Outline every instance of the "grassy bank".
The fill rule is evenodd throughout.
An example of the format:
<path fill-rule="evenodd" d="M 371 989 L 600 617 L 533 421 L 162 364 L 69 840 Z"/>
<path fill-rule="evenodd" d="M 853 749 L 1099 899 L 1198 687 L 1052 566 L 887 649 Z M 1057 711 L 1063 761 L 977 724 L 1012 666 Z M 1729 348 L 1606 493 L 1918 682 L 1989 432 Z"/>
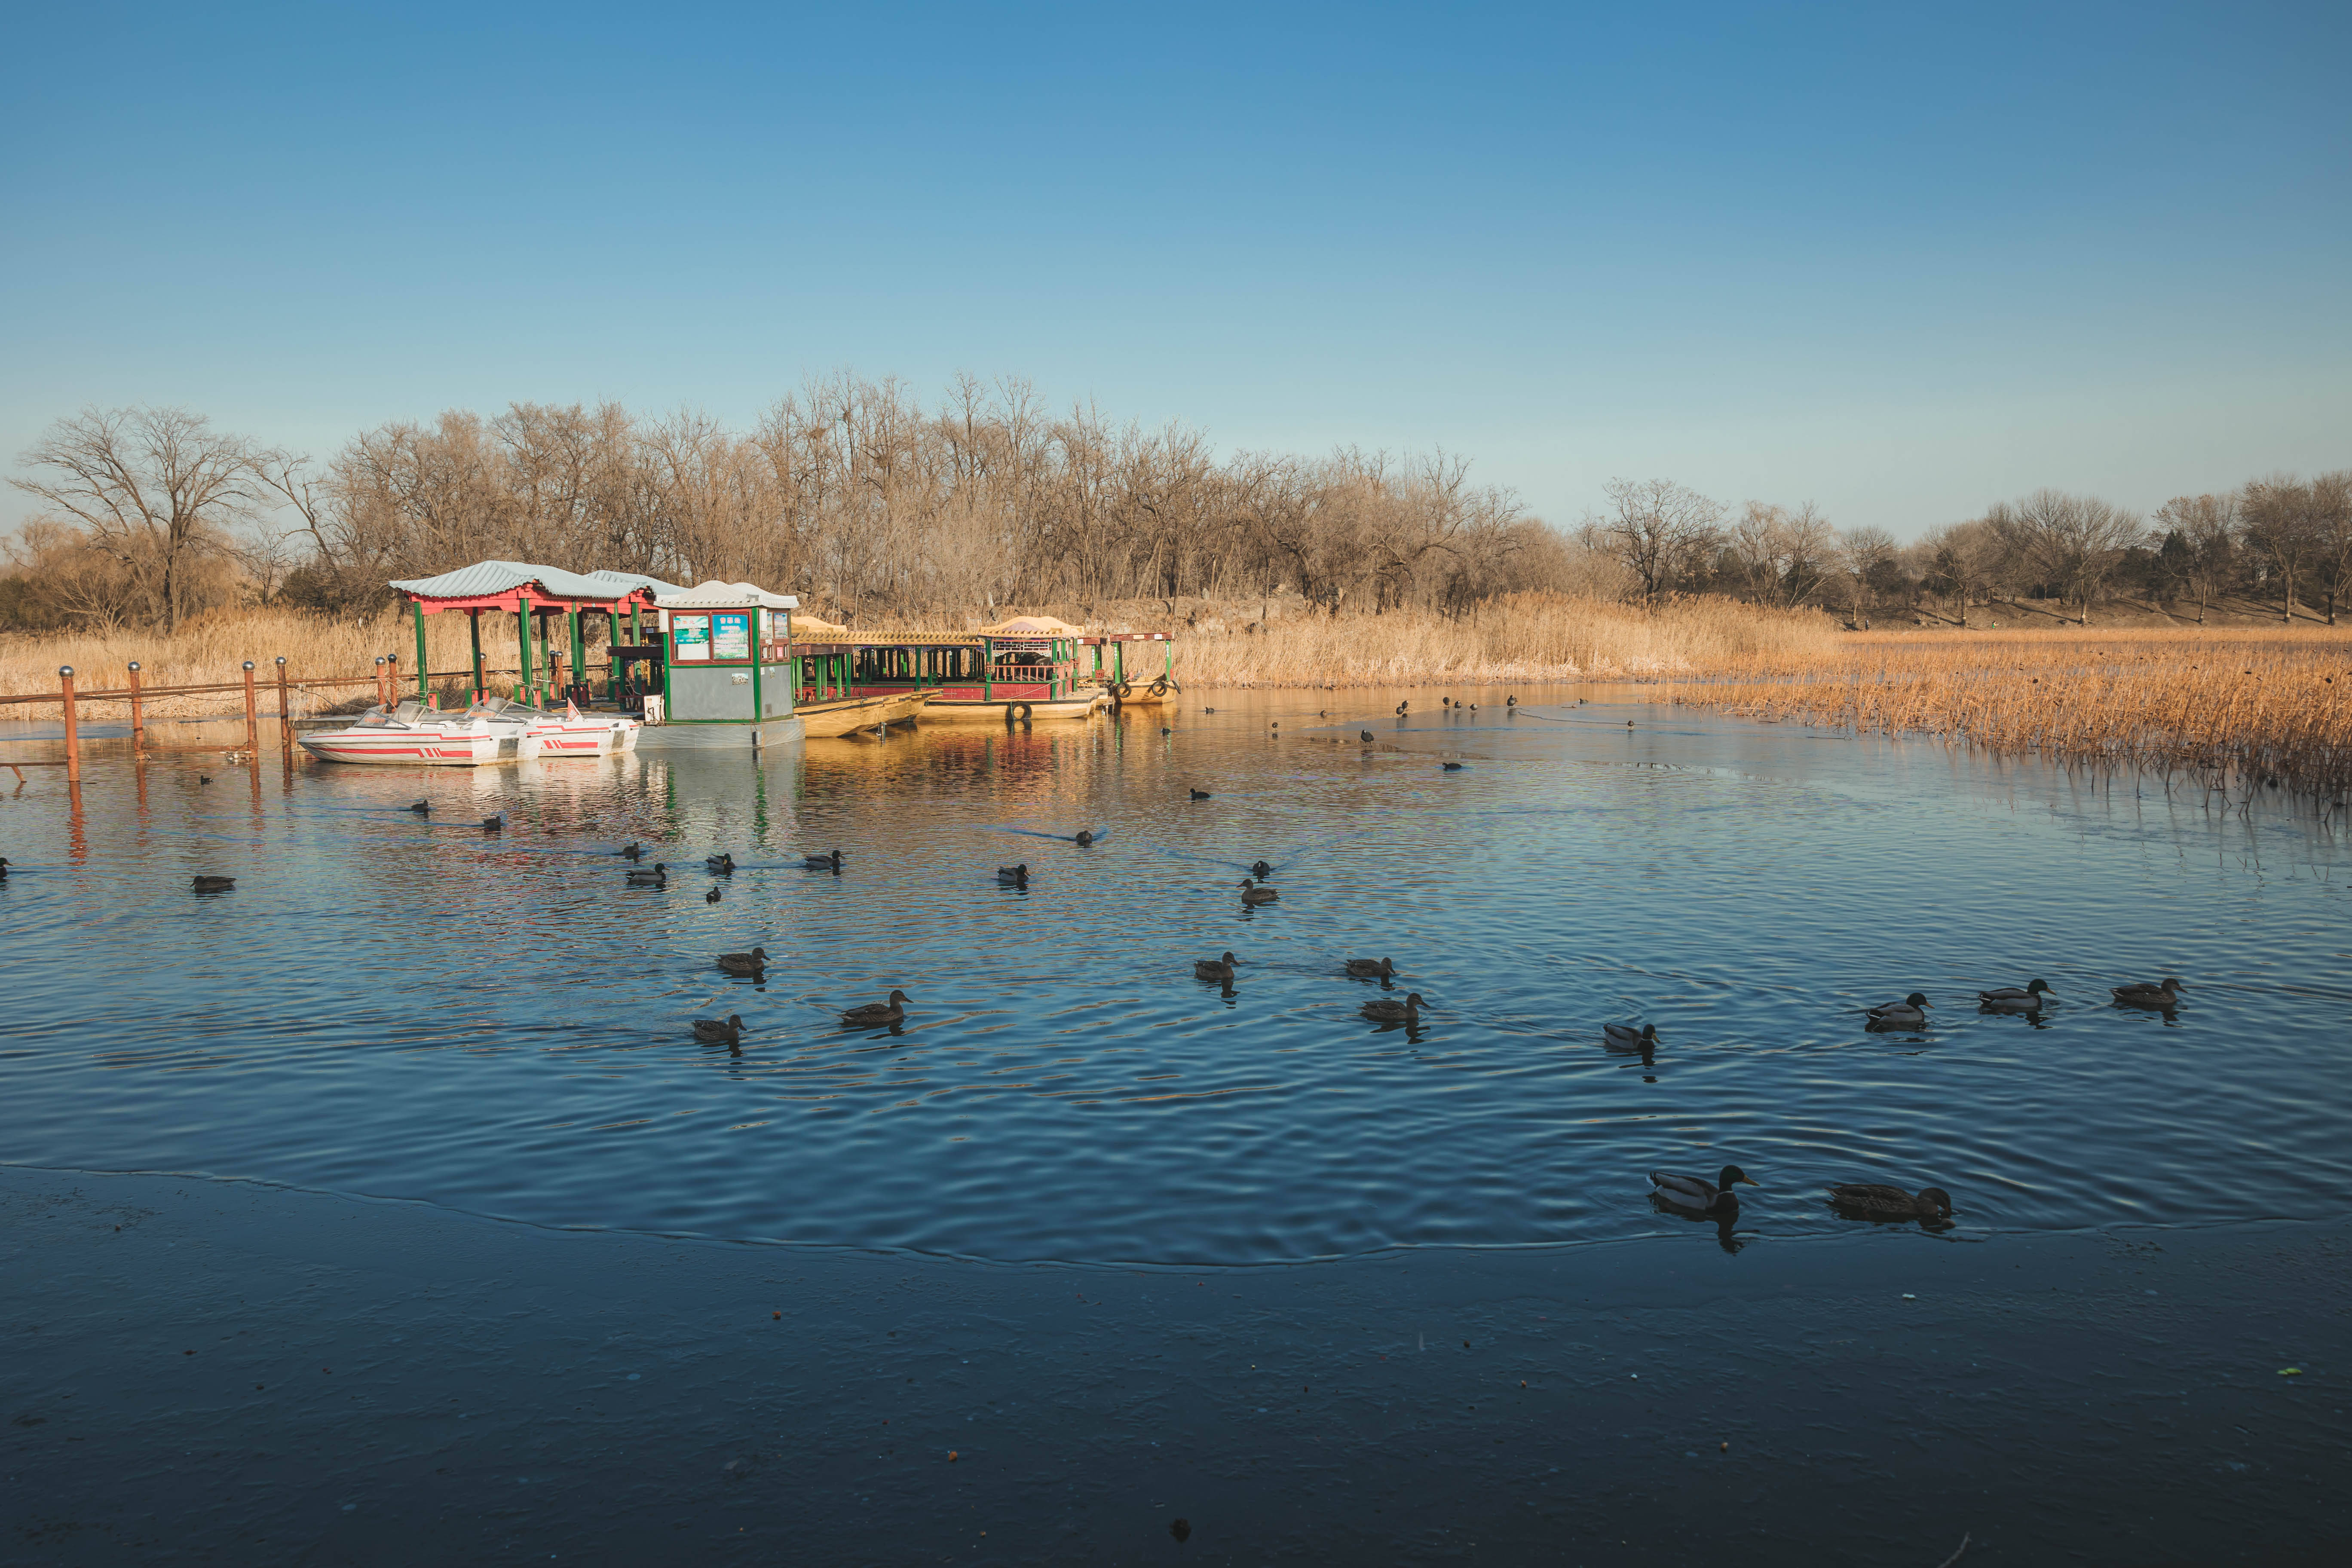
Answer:
<path fill-rule="evenodd" d="M 1748 716 L 1895 733 L 1925 733 L 1968 745 L 2188 774 L 2199 784 L 2225 789 L 2285 788 L 2335 802 L 2352 791 L 2352 628 L 2095 628 L 2070 631 L 1846 633 L 1820 653 L 1763 660 L 1753 675 L 1685 691 L 1676 699 Z"/>

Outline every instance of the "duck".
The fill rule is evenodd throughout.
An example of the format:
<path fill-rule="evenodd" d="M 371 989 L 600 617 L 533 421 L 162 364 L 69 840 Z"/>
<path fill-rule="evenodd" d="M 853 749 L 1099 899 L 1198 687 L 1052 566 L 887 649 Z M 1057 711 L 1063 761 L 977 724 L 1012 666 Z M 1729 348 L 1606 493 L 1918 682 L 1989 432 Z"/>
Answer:
<path fill-rule="evenodd" d="M 1190 798 L 1195 801 L 1212 799 L 1212 793 L 1194 788 L 1189 790 Z"/>
<path fill-rule="evenodd" d="M 406 809 L 415 814 L 421 816 L 428 816 L 431 808 L 429 801 L 425 799 L 419 799 L 409 805 Z"/>
<path fill-rule="evenodd" d="M 200 786 L 209 785 L 213 781 L 211 775 L 205 775 L 199 773 L 199 783 Z"/>
<path fill-rule="evenodd" d="M 1012 867 L 998 868 L 996 875 L 1000 884 L 1025 889 L 1028 883 L 1028 868 L 1024 863 Z"/>
<path fill-rule="evenodd" d="M 1913 992 L 1900 1003 L 1884 1005 L 1867 1009 L 1867 1016 L 1873 1026 L 1914 1026 L 1924 1025 L 1927 1020 L 1925 1009 L 1932 1005 L 1923 993 Z"/>
<path fill-rule="evenodd" d="M 5 880 L 8 874 L 9 862 L 5 856 L 0 856 L 0 880 Z"/>
<path fill-rule="evenodd" d="M 1278 890 L 1255 884 L 1253 879 L 1246 879 L 1240 885 L 1243 902 L 1246 905 L 1260 905 L 1275 901 L 1279 898 Z"/>
<path fill-rule="evenodd" d="M 1407 715 L 1409 708 L 1409 700 L 1401 700 L 1394 711 L 1396 715 L 1402 717 Z"/>
<path fill-rule="evenodd" d="M 625 881 L 628 885 L 646 886 L 665 886 L 667 879 L 666 864 L 657 862 L 651 869 L 631 869 L 625 873 Z"/>
<path fill-rule="evenodd" d="M 1401 1022 L 1416 1026 L 1423 998 L 1418 992 L 1413 992 L 1402 1001 L 1384 999 L 1367 1002 L 1360 1010 L 1362 1017 L 1378 1022 Z"/>
<path fill-rule="evenodd" d="M 721 901 L 721 895 L 718 887 L 714 886 L 706 891 L 706 903 L 714 904 Z"/>
<path fill-rule="evenodd" d="M 1630 1025 L 1610 1022 L 1602 1025 L 1604 1045 L 1611 1049 L 1632 1052 L 1644 1052 L 1654 1049 L 1659 1042 L 1654 1024 L 1644 1024 L 1638 1031 Z"/>
<path fill-rule="evenodd" d="M 1364 743 L 1368 744 L 1373 742 L 1375 739 L 1373 732 L 1368 730 L 1360 731 L 1360 740 Z"/>
<path fill-rule="evenodd" d="M 1091 846 L 1096 840 L 1096 835 L 1090 830 L 1082 830 L 1075 836 L 1075 842 L 1081 847 Z"/>
<path fill-rule="evenodd" d="M 731 876 L 735 867 L 730 852 L 722 852 L 719 856 L 706 858 L 706 868 L 712 875 Z"/>
<path fill-rule="evenodd" d="M 825 855 L 804 855 L 803 864 L 806 869 L 839 871 L 844 861 L 841 853 L 837 848 Z"/>
<path fill-rule="evenodd" d="M 699 1042 L 709 1044 L 723 1044 L 733 1047 L 739 1046 L 741 1026 L 740 1016 L 730 1015 L 726 1020 L 697 1019 L 692 1024 L 693 1034 Z"/>
<path fill-rule="evenodd" d="M 1173 731 L 1171 727 L 1163 726 L 1160 732 L 1164 736 L 1172 736 Z"/>
<path fill-rule="evenodd" d="M 1941 1187 L 1927 1186 L 1915 1195 L 1895 1186 L 1873 1184 L 1852 1184 L 1830 1186 L 1831 1202 L 1839 1208 L 1876 1217 L 1937 1219 L 1948 1218 L 1954 1212 L 1950 1195 Z"/>
<path fill-rule="evenodd" d="M 1478 705 L 1474 701 L 1468 705 L 1468 710 L 1475 714 L 1478 710 Z"/>
<path fill-rule="evenodd" d="M 1252 876 L 1262 880 L 1270 876 L 1273 868 L 1269 863 L 1261 858 L 1252 864 L 1249 869 Z"/>
<path fill-rule="evenodd" d="M 1394 968 L 1390 959 L 1384 957 L 1379 960 L 1359 959 L 1346 960 L 1344 965 L 1345 973 L 1351 977 L 1385 979 L 1394 976 Z"/>
<path fill-rule="evenodd" d="M 897 1024 L 904 1018 L 904 1005 L 909 1000 L 902 991 L 894 989 L 885 1003 L 871 1004 L 844 1011 L 841 1017 L 845 1025 L 854 1026 L 874 1026 Z"/>
<path fill-rule="evenodd" d="M 2167 977 L 2158 984 L 2133 984 L 2112 988 L 2112 994 L 2117 1005 L 2169 1010 L 2177 1005 L 2182 984 L 2177 978 Z"/>
<path fill-rule="evenodd" d="M 233 889 L 236 883 L 236 878 L 209 875 L 197 875 L 193 878 L 193 888 L 195 892 L 204 893 L 225 891 Z"/>
<path fill-rule="evenodd" d="M 2051 989 L 2044 980 L 2036 977 L 2024 988 L 2010 987 L 1978 993 L 1980 1006 L 1986 1009 L 2000 1011 L 2039 1011 Z"/>
<path fill-rule="evenodd" d="M 1441 697 L 1441 708 L 1449 708 L 1453 706 L 1450 698 L 1446 697 Z"/>
<path fill-rule="evenodd" d="M 1462 771 L 1463 764 L 1456 762 L 1446 762 L 1442 764 L 1442 771 Z"/>
<path fill-rule="evenodd" d="M 1717 1214 L 1738 1210 L 1738 1199 L 1734 1189 L 1738 1184 L 1760 1185 L 1736 1165 L 1726 1165 L 1714 1184 L 1702 1178 L 1663 1172 L 1650 1173 L 1654 1198 L 1671 1207 L 1685 1211 Z"/>
<path fill-rule="evenodd" d="M 729 973 L 741 975 L 757 975 L 763 973 L 766 956 L 763 947 L 755 946 L 751 952 L 725 953 L 719 955 L 716 961 L 719 967 Z"/>
<path fill-rule="evenodd" d="M 1515 695 L 1507 695 L 1506 701 L 1506 709 L 1514 709 L 1517 706 Z"/>
<path fill-rule="evenodd" d="M 1235 966 L 1239 962 L 1234 952 L 1227 950 L 1220 960 L 1195 960 L 1192 967 L 1197 979 L 1231 983 L 1235 977 Z"/>
<path fill-rule="evenodd" d="M 487 833 L 497 833 L 502 831 L 504 825 L 502 813 L 481 820 L 481 830 Z"/>
<path fill-rule="evenodd" d="M 632 842 L 617 852 L 620 857 L 634 862 L 641 858 L 643 852 L 640 843 Z"/>

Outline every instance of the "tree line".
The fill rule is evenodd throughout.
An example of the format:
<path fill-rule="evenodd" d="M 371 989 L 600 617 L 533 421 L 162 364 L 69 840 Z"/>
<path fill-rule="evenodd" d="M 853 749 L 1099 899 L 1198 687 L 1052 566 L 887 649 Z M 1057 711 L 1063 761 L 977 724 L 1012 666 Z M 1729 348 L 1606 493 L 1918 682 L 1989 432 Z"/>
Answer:
<path fill-rule="evenodd" d="M 1605 489 L 1607 510 L 1586 520 L 1580 536 L 1621 561 L 1633 592 L 1651 600 L 1668 593 L 1723 593 L 1774 605 L 1821 605 L 1858 620 L 1891 610 L 1916 614 L 1940 598 L 1948 618 L 1968 626 L 1972 609 L 2001 601 L 2053 600 L 2087 626 L 2095 602 L 2116 595 L 2194 605 L 2198 624 L 2222 600 L 2251 598 L 2291 622 L 2301 612 L 2336 624 L 2340 602 L 2352 595 L 2352 469 L 2307 479 L 2276 475 L 2249 481 L 2232 490 L 2172 498 L 2147 518 L 2096 497 L 2047 489 L 1991 506 L 1979 517 L 1932 529 L 1907 547 L 1874 525 L 1837 531 L 1813 508 L 1748 501 L 1736 511 L 1670 480 L 1613 480 Z"/>
<path fill-rule="evenodd" d="M 1024 605 L 1246 597 L 1291 591 L 1330 614 L 1414 607 L 1459 616 L 1499 594 L 1550 588 L 1638 598 L 1714 592 L 1780 607 L 1816 605 L 1855 619 L 1942 601 L 1963 625 L 1974 605 L 2024 597 L 2060 601 L 2086 621 L 2099 598 L 2117 592 L 2198 605 L 2252 595 L 2292 620 L 2301 595 L 2322 603 L 2329 624 L 2352 584 L 2352 471 L 2253 480 L 2228 492 L 2174 498 L 2147 519 L 2098 498 L 2044 489 L 1903 544 L 1872 524 L 1839 530 L 1816 507 L 1749 500 L 1734 509 L 1669 479 L 1610 481 L 1604 508 L 1565 533 L 1533 517 L 1509 488 L 1475 482 L 1461 457 L 1339 450 L 1322 457 L 1247 451 L 1219 458 L 1198 429 L 1116 423 L 1090 403 L 1051 412 L 1025 382 L 960 378 L 929 408 L 899 384 L 843 374 L 807 383 L 740 431 L 691 410 L 649 418 L 616 405 L 516 404 L 490 417 L 462 411 L 360 431 L 325 459 L 264 445 L 182 408 L 91 409 L 59 421 L 25 455 L 12 481 L 37 508 L 5 547 L 15 572 L 0 580 L 0 626 L 176 625 L 191 614 L 241 601 L 338 612 L 382 605 L 389 579 L 428 575 L 487 557 L 643 572 L 669 581 L 746 580 L 798 595 L 814 610 L 874 626 L 905 615 Z"/>
<path fill-rule="evenodd" d="M 1332 612 L 1417 606 L 1457 613 L 1499 591 L 1570 585 L 1578 552 L 1506 488 L 1476 482 L 1461 457 L 1341 450 L 1318 458 L 1255 451 L 1218 458 L 1197 429 L 1116 423 L 1090 403 L 1052 413 L 1025 382 L 961 379 L 929 409 L 897 383 L 842 375 L 810 383 L 740 431 L 695 411 L 646 418 L 622 407 L 517 404 L 490 417 L 463 411 L 361 431 L 325 460 L 266 446 L 179 409 L 93 409 L 60 421 L 24 458 L 15 485 L 40 507 L 14 540 L 16 614 L 164 626 L 236 596 L 334 611 L 382 603 L 387 579 L 424 576 L 487 557 L 645 572 L 668 581 L 748 580 L 871 625 L 901 614 L 1020 605 L 1253 595 L 1287 589 Z"/>

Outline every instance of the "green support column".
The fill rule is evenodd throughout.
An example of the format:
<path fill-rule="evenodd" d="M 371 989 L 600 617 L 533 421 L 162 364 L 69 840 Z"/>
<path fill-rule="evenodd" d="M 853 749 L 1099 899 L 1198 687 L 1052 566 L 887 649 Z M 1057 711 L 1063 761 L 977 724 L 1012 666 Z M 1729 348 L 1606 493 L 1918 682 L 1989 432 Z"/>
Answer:
<path fill-rule="evenodd" d="M 570 679 L 572 684 L 584 685 L 586 681 L 585 643 L 581 611 L 575 602 L 569 615 L 570 653 L 571 661 Z"/>
<path fill-rule="evenodd" d="M 752 657 L 751 676 L 752 718 L 755 724 L 764 719 L 764 710 L 761 699 L 762 666 L 760 619 L 761 610 L 755 606 L 750 612 L 751 647 Z"/>
<path fill-rule="evenodd" d="M 518 700 L 528 702 L 531 679 L 530 623 L 530 604 L 527 596 L 519 597 L 518 618 L 519 663 L 519 684 L 515 694 Z"/>
<path fill-rule="evenodd" d="M 485 694 L 482 654 L 480 637 L 480 609 L 468 610 L 474 694 L 476 701 L 479 701 Z"/>
<path fill-rule="evenodd" d="M 983 701 L 992 701 L 993 670 L 992 638 L 983 637 L 981 641 L 981 647 L 982 697 Z"/>
<path fill-rule="evenodd" d="M 413 601 L 417 659 L 418 695 L 421 701 L 430 696 L 429 669 L 426 652 L 425 613 L 421 601 Z"/>

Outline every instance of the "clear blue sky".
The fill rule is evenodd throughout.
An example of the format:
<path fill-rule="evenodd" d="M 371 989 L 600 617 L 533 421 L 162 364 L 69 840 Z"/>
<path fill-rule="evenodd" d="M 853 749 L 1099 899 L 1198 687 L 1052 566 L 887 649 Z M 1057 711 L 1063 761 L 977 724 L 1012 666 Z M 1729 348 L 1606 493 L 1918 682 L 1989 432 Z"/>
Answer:
<path fill-rule="evenodd" d="M 18 5 L 12 14 L 0 137 L 0 459 L 84 404 L 184 403 L 252 435 L 325 454 L 363 425 L 520 400 L 693 404 L 740 424 L 805 375 L 847 367 L 935 393 L 954 371 L 1027 375 L 1054 402 L 1091 395 L 1115 415 L 1198 424 L 1222 447 L 1447 447 L 1570 524 L 1612 475 L 1675 477 L 1723 499 L 1819 500 L 1835 521 L 1913 532 L 2042 484 L 2094 490 L 2139 509 L 2264 471 L 2352 466 L 2352 138 L 2344 84 L 2352 6 L 2335 5 L 1208 6 Z"/>

